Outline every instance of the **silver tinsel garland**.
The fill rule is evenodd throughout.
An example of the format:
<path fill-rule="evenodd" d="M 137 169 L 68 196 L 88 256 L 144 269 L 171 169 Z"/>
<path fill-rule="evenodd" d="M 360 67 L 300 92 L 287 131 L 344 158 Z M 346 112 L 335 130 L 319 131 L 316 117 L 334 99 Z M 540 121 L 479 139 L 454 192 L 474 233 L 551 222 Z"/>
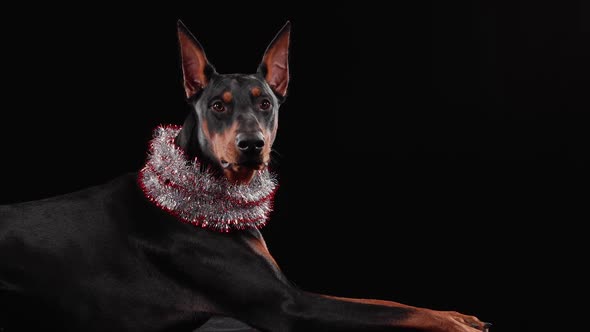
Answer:
<path fill-rule="evenodd" d="M 173 142 L 182 128 L 177 126 L 158 126 L 154 132 L 154 137 L 150 143 L 150 148 L 146 164 L 139 174 L 139 183 L 145 194 L 153 203 L 177 217 L 182 221 L 201 227 L 223 232 L 248 228 L 259 228 L 264 226 L 272 209 L 273 198 L 277 185 L 276 178 L 266 169 L 258 172 L 248 186 L 230 183 L 225 177 L 216 175 L 207 170 L 202 170 L 201 164 L 197 159 L 188 161 L 183 151 Z"/>

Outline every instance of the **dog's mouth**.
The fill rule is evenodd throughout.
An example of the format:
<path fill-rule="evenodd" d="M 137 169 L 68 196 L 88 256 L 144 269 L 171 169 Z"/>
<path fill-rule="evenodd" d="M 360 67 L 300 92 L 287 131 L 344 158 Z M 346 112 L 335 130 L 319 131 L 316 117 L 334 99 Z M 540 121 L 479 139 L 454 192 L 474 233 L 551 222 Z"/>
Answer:
<path fill-rule="evenodd" d="M 228 162 L 227 160 L 221 159 L 220 164 L 223 169 L 230 169 L 237 170 L 241 168 L 247 168 L 257 170 L 262 170 L 268 166 L 268 163 L 266 163 L 261 160 L 248 160 L 240 162 Z"/>
<path fill-rule="evenodd" d="M 220 159 L 220 164 L 227 179 L 231 182 L 241 184 L 248 184 L 253 178 L 256 172 L 264 169 L 269 165 L 261 160 L 247 160 L 239 162 L 230 162 L 224 159 Z"/>

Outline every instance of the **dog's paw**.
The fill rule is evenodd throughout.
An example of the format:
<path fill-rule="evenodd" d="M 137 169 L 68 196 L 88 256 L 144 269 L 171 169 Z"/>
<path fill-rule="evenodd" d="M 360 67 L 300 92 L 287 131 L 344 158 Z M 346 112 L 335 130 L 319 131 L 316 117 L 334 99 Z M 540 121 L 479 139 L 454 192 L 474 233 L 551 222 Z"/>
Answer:
<path fill-rule="evenodd" d="M 434 323 L 435 321 L 432 331 L 443 332 L 477 332 L 479 331 L 488 332 L 491 324 L 483 322 L 474 316 L 461 314 L 461 313 L 453 311 L 434 311 L 431 313 L 435 316 Z"/>

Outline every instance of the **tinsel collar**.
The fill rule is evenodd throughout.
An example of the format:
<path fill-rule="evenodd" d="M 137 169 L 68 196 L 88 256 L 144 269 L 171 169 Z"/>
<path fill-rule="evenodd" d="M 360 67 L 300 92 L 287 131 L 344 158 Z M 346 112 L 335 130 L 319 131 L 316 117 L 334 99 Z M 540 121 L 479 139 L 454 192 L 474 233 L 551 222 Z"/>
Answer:
<path fill-rule="evenodd" d="M 224 176 L 217 175 L 202 166 L 198 159 L 188 160 L 183 150 L 175 144 L 175 138 L 182 128 L 178 126 L 158 126 L 154 132 L 154 138 L 151 140 L 146 164 L 139 173 L 138 181 L 146 197 L 159 207 L 187 223 L 221 232 L 227 232 L 249 228 L 261 228 L 266 224 L 268 216 L 272 209 L 273 199 L 277 184 L 275 177 L 266 169 L 258 172 L 248 185 L 230 183 Z"/>

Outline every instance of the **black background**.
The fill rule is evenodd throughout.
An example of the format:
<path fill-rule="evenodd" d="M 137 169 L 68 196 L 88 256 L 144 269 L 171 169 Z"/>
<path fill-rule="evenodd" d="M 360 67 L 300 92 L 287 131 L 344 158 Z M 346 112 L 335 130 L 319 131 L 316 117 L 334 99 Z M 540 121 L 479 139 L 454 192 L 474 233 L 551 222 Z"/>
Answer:
<path fill-rule="evenodd" d="M 221 73 L 254 72 L 268 43 L 287 19 L 293 21 L 290 95 L 281 110 L 276 163 L 281 185 L 271 223 L 263 230 L 270 249 L 288 277 L 304 289 L 343 296 L 381 298 L 419 306 L 470 313 L 495 324 L 493 331 L 533 331 L 550 325 L 550 321 L 575 322 L 570 298 L 584 298 L 581 269 L 588 261 L 581 259 L 586 237 L 579 227 L 587 221 L 589 150 L 590 5 L 584 2 L 484 4 L 469 1 L 448 3 L 392 4 L 390 8 L 369 7 L 368 3 L 319 9 L 312 5 L 224 4 L 208 7 L 195 1 L 190 6 L 96 7 L 36 7 L 2 11 L 2 93 L 0 145 L 2 160 L 0 203 L 37 199 L 102 183 L 122 173 L 141 168 L 152 129 L 159 123 L 181 124 L 189 109 L 184 101 L 176 37 L 176 20 L 181 18 L 202 43 L 209 58 Z"/>

